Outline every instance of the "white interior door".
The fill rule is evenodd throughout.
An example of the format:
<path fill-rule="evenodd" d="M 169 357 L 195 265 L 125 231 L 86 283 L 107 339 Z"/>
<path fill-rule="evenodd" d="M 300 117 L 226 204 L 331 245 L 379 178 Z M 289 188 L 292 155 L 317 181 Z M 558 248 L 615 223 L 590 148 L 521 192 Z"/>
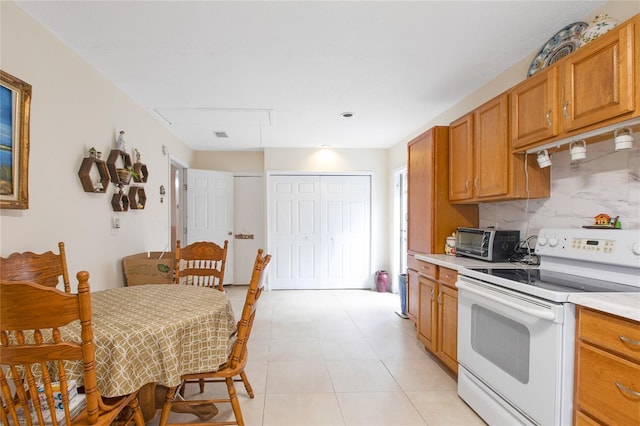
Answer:
<path fill-rule="evenodd" d="M 187 206 L 185 214 L 186 231 L 184 241 L 180 242 L 182 246 L 198 241 L 212 241 L 222 246 L 225 240 L 229 240 L 229 247 L 227 253 L 224 284 L 234 283 L 234 255 L 233 220 L 233 173 L 193 169 L 185 169 L 186 193 Z"/>
<path fill-rule="evenodd" d="M 370 270 L 369 266 L 370 252 L 370 176 L 322 176 L 321 210 L 322 240 L 322 288 L 332 289 L 341 288 L 370 288 Z"/>
<path fill-rule="evenodd" d="M 269 244 L 274 255 L 275 266 L 270 275 L 270 289 L 370 288 L 370 265 L 370 176 L 309 176 L 275 175 L 270 178 L 269 192 L 270 196 L 269 219 Z"/>
<path fill-rule="evenodd" d="M 270 197 L 272 214 L 269 215 L 269 226 L 272 250 L 275 265 L 271 269 L 269 284 L 271 289 L 315 289 L 320 288 L 320 226 L 320 176 L 272 176 L 270 180 Z"/>
<path fill-rule="evenodd" d="M 234 176 L 234 228 L 235 232 L 234 265 L 234 284 L 249 284 L 256 255 L 259 248 L 265 249 L 264 222 L 264 185 L 262 176 Z"/>

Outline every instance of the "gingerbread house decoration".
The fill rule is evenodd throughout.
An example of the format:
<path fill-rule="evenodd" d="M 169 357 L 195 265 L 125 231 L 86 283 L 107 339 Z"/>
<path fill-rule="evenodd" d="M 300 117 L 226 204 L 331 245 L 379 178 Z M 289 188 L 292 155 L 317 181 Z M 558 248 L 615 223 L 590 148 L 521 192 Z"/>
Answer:
<path fill-rule="evenodd" d="M 595 225 L 609 225 L 611 220 L 611 218 L 609 215 L 602 213 L 595 217 Z"/>

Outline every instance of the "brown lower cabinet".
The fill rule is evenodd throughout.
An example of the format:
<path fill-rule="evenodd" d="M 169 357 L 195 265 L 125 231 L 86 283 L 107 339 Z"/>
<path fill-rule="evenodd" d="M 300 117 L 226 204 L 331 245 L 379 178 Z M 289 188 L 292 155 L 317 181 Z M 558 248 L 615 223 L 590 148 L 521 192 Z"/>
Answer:
<path fill-rule="evenodd" d="M 418 264 L 423 272 L 418 274 L 419 290 L 419 300 L 417 324 L 417 336 L 419 341 L 424 344 L 425 348 L 441 360 L 446 367 L 456 374 L 458 369 L 457 354 L 457 311 L 458 299 L 455 284 L 457 277 L 457 271 L 425 262 L 417 259 Z"/>
<path fill-rule="evenodd" d="M 574 425 L 638 425 L 640 420 L 640 323 L 605 313 L 577 306 L 577 332 L 575 362 Z"/>

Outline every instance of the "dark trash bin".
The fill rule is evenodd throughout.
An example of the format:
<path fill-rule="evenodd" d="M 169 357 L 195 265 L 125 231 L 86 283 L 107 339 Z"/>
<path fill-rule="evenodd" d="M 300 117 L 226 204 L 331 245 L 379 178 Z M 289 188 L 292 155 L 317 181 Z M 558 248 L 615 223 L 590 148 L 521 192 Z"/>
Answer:
<path fill-rule="evenodd" d="M 401 305 L 401 310 L 396 312 L 400 317 L 404 318 L 408 318 L 407 311 L 407 274 L 399 274 L 399 294 Z"/>

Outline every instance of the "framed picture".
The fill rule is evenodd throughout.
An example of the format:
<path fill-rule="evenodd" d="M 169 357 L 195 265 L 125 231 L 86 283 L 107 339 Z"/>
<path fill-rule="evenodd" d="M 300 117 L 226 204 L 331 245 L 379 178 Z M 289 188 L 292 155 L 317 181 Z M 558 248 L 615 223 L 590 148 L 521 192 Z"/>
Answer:
<path fill-rule="evenodd" d="M 28 209 L 28 174 L 29 142 L 29 123 L 30 117 L 31 85 L 5 72 L 0 69 L 0 208 L 9 209 Z"/>

